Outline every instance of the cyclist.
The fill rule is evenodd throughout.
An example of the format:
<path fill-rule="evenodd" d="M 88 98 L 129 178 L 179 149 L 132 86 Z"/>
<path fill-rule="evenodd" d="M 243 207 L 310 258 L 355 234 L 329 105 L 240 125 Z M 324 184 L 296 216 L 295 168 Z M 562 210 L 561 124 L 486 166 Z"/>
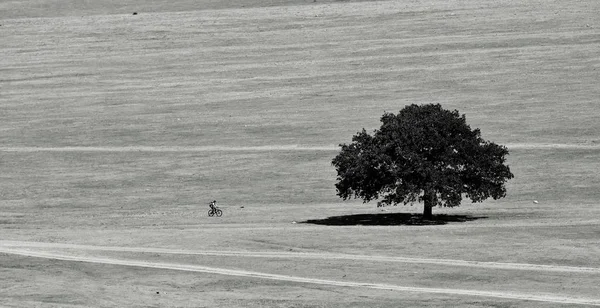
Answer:
<path fill-rule="evenodd" d="M 217 205 L 217 201 L 216 200 L 212 200 L 214 201 L 210 202 L 209 207 L 213 210 L 215 210 Z"/>

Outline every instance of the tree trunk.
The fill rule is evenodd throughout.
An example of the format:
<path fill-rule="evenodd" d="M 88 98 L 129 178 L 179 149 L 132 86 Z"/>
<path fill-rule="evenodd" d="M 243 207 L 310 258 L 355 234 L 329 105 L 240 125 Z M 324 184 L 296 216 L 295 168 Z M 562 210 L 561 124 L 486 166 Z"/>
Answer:
<path fill-rule="evenodd" d="M 435 192 L 429 190 L 424 192 L 424 204 L 423 219 L 426 220 L 431 220 L 433 219 L 432 210 L 436 203 L 436 197 Z"/>

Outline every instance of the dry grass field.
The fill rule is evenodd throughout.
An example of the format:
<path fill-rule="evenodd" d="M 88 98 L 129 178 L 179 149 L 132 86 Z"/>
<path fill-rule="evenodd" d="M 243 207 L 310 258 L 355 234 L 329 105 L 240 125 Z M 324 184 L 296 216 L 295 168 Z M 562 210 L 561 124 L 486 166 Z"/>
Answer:
<path fill-rule="evenodd" d="M 549 307 L 600 306 L 600 100 L 600 1 L 538 1 L 413 0 L 405 1 L 248 0 L 242 5 L 230 1 L 0 0 L 0 307 Z M 488 139 L 510 147 L 509 164 L 514 174 L 505 199 L 434 211 L 446 225 L 406 225 L 401 218 L 422 210 L 419 204 L 378 209 L 372 204 L 342 201 L 334 195 L 335 171 L 330 164 L 339 143 L 347 142 L 359 129 L 375 130 L 384 111 L 395 112 L 412 103 L 441 103 L 446 109 L 458 109 Z M 220 218 L 207 218 L 208 202 L 216 198 L 225 214 Z"/>

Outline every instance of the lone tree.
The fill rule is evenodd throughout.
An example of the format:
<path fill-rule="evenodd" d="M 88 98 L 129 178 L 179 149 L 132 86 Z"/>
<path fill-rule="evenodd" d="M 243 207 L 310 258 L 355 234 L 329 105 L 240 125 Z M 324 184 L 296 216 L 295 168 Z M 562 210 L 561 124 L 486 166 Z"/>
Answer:
<path fill-rule="evenodd" d="M 351 145 L 341 144 L 341 152 L 331 161 L 337 170 L 337 195 L 345 200 L 359 197 L 365 203 L 379 198 L 378 206 L 403 203 L 424 202 L 423 219 L 431 219 L 433 206 L 458 207 L 464 195 L 475 203 L 491 197 L 495 200 L 506 196 L 505 182 L 514 177 L 504 160 L 509 150 L 505 147 L 482 139 L 479 129 L 471 129 L 466 120 L 457 110 L 451 111 L 443 109 L 440 104 L 413 105 L 403 108 L 398 114 L 386 113 L 381 117 L 382 126 L 371 135 L 364 130 L 353 136 Z"/>

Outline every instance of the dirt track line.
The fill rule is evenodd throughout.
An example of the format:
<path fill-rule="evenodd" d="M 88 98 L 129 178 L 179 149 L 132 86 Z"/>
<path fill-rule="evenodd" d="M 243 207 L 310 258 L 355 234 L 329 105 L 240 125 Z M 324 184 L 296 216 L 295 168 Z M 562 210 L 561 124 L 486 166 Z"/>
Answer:
<path fill-rule="evenodd" d="M 533 301 L 567 304 L 592 305 L 600 306 L 600 299 L 574 298 L 553 295 L 541 294 L 530 294 L 513 292 L 485 291 L 462 289 L 433 288 L 400 286 L 396 285 L 328 280 L 257 272 L 241 270 L 236 270 L 193 265 L 152 262 L 114 259 L 110 258 L 80 257 L 49 253 L 20 250 L 0 247 L 0 253 L 12 254 L 31 257 L 78 262 L 127 266 L 195 272 L 209 273 L 223 275 L 254 278 L 324 285 L 346 287 L 357 287 L 386 290 L 407 292 L 428 293 L 500 298 L 505 299 Z"/>
<path fill-rule="evenodd" d="M 249 151 L 253 152 L 284 151 L 339 151 L 339 147 L 334 145 L 328 146 L 303 146 L 290 144 L 290 145 L 239 146 L 140 146 L 76 146 L 54 147 L 0 147 L 0 151 L 9 152 L 93 152 L 170 152 L 216 152 L 220 151 L 229 152 L 242 152 Z M 511 149 L 600 149 L 600 144 L 567 144 L 545 143 L 511 143 L 504 145 Z"/>
<path fill-rule="evenodd" d="M 267 145 L 263 146 L 230 147 L 226 146 L 141 146 L 119 147 L 108 146 L 104 147 L 100 146 L 79 146 L 75 147 L 71 146 L 63 147 L 0 147 L 0 151 L 9 152 L 25 152 L 29 153 L 36 152 L 160 152 L 216 152 L 220 151 L 241 152 L 252 151 L 250 152 L 287 151 L 337 151 L 338 149 L 334 146 L 310 146 L 288 145 Z"/>
<path fill-rule="evenodd" d="M 66 249 L 96 251 L 149 253 L 168 254 L 214 256 L 246 257 L 265 258 L 292 258 L 309 259 L 332 260 L 347 260 L 381 262 L 391 262 L 417 264 L 424 264 L 454 266 L 486 268 L 492 269 L 540 271 L 551 272 L 564 272 L 581 273 L 600 274 L 600 268 L 550 265 L 519 263 L 488 262 L 450 259 L 437 259 L 381 256 L 359 255 L 327 253 L 283 252 L 260 252 L 238 251 L 196 251 L 172 249 L 102 246 L 48 243 L 11 241 L 0 241 L 0 249 L 5 248 L 9 249 L 29 247 L 52 249 Z"/>
<path fill-rule="evenodd" d="M 510 143 L 504 145 L 510 149 L 600 149 L 600 144 L 568 144 L 546 143 Z"/>

